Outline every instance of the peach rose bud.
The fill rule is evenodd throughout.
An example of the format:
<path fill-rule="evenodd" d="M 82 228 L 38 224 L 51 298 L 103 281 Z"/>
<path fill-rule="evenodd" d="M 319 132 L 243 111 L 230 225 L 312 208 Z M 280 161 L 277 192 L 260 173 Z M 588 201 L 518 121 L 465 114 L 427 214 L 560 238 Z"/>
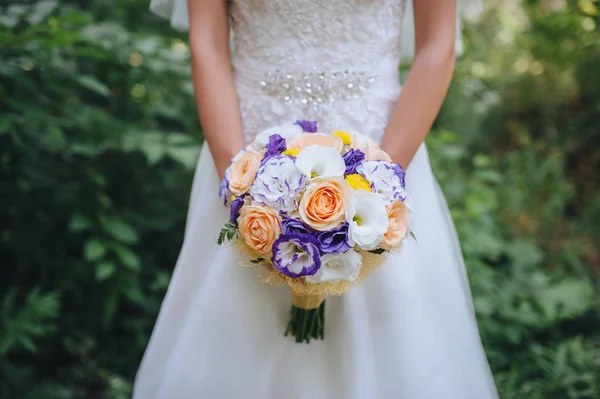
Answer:
<path fill-rule="evenodd" d="M 235 195 L 239 195 L 248 191 L 255 179 L 256 174 L 261 162 L 263 155 L 257 151 L 249 150 L 232 163 L 231 169 L 228 178 L 230 191 Z"/>
<path fill-rule="evenodd" d="M 405 237 L 407 232 L 408 210 L 404 202 L 397 200 L 387 206 L 388 222 L 389 220 L 388 229 L 384 235 L 382 246 L 382 248 L 389 250 L 399 245 Z"/>
<path fill-rule="evenodd" d="M 320 231 L 326 231 L 334 228 L 340 225 L 344 219 L 350 193 L 350 189 L 346 182 L 340 178 L 327 178 L 320 179 L 310 184 L 303 195 L 299 205 L 298 212 L 301 220 L 314 229 Z"/>
<path fill-rule="evenodd" d="M 288 146 L 288 148 L 294 148 L 300 150 L 304 148 L 309 146 L 316 145 L 327 146 L 335 148 L 338 152 L 342 151 L 344 145 L 341 139 L 338 137 L 327 134 L 321 133 L 306 133 L 295 137 Z"/>
<path fill-rule="evenodd" d="M 281 235 L 281 219 L 278 213 L 271 209 L 260 205 L 248 205 L 241 208 L 238 220 L 239 231 L 246 244 L 255 251 L 261 254 L 270 254 L 274 241 Z"/>
<path fill-rule="evenodd" d="M 379 145 L 373 140 L 369 140 L 368 152 L 366 154 L 366 159 L 369 161 L 383 161 L 392 162 L 392 161 L 389 155 L 381 149 Z"/>

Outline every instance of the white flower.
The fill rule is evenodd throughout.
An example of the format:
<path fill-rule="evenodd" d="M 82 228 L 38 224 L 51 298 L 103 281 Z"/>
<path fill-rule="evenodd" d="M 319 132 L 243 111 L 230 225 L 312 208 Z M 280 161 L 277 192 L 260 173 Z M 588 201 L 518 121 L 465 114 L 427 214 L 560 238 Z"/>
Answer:
<path fill-rule="evenodd" d="M 321 257 L 321 267 L 315 275 L 311 276 L 306 276 L 305 279 L 308 283 L 323 283 L 325 282 L 336 283 L 340 281 L 354 281 L 358 277 L 362 263 L 362 256 L 357 252 L 351 249 L 343 253 L 326 254 Z"/>
<path fill-rule="evenodd" d="M 270 157 L 263 161 L 257 172 L 256 178 L 250 189 L 250 195 L 253 201 L 276 209 L 285 212 L 291 211 L 297 207 L 296 200 L 296 196 L 305 186 L 306 178 L 303 173 L 296 166 L 293 159 L 287 156 L 281 155 Z"/>
<path fill-rule="evenodd" d="M 374 191 L 382 197 L 386 204 L 388 204 L 398 199 L 403 200 L 406 198 L 404 177 L 404 173 L 399 165 L 390 162 L 382 161 L 365 161 L 357 167 L 356 171 L 365 177 L 371 184 Z"/>
<path fill-rule="evenodd" d="M 282 138 L 286 139 L 286 143 L 291 139 L 303 133 L 303 130 L 301 126 L 294 123 L 288 123 L 283 125 L 270 128 L 267 129 L 257 135 L 254 141 L 254 147 L 256 150 L 260 150 L 264 149 L 266 145 L 269 141 L 269 137 L 275 134 L 279 134 Z"/>
<path fill-rule="evenodd" d="M 360 150 L 368 156 L 370 142 L 369 141 L 370 139 L 365 135 L 361 133 L 354 131 L 350 131 L 351 140 L 350 145 L 351 148 Z"/>
<path fill-rule="evenodd" d="M 371 250 L 377 248 L 381 243 L 388 228 L 388 217 L 385 204 L 382 198 L 377 194 L 361 190 L 357 190 L 352 192 L 350 200 L 350 204 L 346 213 L 346 220 L 349 224 L 349 242 L 352 246 L 355 244 L 360 248 L 364 250 Z"/>
<path fill-rule="evenodd" d="M 342 177 L 346 169 L 345 163 L 342 157 L 335 148 L 327 146 L 312 145 L 301 150 L 296 159 L 296 165 L 304 174 L 310 178 L 323 177 Z"/>

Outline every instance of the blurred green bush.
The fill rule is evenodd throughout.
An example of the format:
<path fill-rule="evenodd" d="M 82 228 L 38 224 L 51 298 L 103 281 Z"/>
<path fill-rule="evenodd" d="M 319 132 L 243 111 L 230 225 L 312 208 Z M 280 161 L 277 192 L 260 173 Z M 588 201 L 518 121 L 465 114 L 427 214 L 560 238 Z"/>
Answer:
<path fill-rule="evenodd" d="M 189 54 L 184 38 L 148 13 L 146 0 L 40 1 L 0 4 L 0 251 L 5 277 L 0 280 L 0 398 L 129 398 L 132 380 L 162 300 L 181 243 L 190 184 L 201 141 L 189 77 Z M 532 1 L 521 4 L 506 0 L 467 27 L 467 54 L 459 62 L 455 82 L 429 141 L 432 162 L 450 204 L 461 240 L 469 273 L 481 332 L 502 398 L 560 399 L 567 398 L 600 398 L 600 329 L 597 280 L 600 267 L 599 127 L 600 115 L 600 39 L 597 1 Z"/>

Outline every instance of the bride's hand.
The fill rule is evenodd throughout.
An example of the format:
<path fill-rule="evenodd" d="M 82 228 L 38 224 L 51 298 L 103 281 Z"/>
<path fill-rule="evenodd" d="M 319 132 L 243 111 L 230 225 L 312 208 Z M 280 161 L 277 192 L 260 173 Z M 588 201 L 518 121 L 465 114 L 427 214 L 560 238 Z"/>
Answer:
<path fill-rule="evenodd" d="M 230 166 L 232 158 L 240 151 L 231 151 L 226 154 L 222 153 L 213 156 L 213 160 L 220 180 L 224 179 L 226 169 Z M 243 148 L 241 147 L 238 149 L 240 150 Z"/>

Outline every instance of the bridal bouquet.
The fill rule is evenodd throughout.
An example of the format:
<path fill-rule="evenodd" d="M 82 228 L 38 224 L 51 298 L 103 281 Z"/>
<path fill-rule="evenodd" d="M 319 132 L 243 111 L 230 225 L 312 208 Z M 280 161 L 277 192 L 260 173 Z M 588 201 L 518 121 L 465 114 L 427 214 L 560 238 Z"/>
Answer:
<path fill-rule="evenodd" d="M 350 131 L 336 131 L 330 134 L 317 132 L 317 123 L 312 121 L 298 121 L 268 129 L 258 135 L 254 141 L 234 157 L 221 184 L 220 195 L 230 210 L 230 217 L 219 235 L 218 244 L 229 241 L 243 254 L 241 263 L 248 266 L 260 265 L 264 282 L 288 284 L 292 293 L 291 317 L 285 335 L 292 334 L 298 342 L 324 338 L 324 300 L 327 295 L 341 295 L 383 264 L 388 253 L 399 248 L 407 234 L 408 209 L 405 204 L 405 173 L 374 141 L 362 134 Z"/>

